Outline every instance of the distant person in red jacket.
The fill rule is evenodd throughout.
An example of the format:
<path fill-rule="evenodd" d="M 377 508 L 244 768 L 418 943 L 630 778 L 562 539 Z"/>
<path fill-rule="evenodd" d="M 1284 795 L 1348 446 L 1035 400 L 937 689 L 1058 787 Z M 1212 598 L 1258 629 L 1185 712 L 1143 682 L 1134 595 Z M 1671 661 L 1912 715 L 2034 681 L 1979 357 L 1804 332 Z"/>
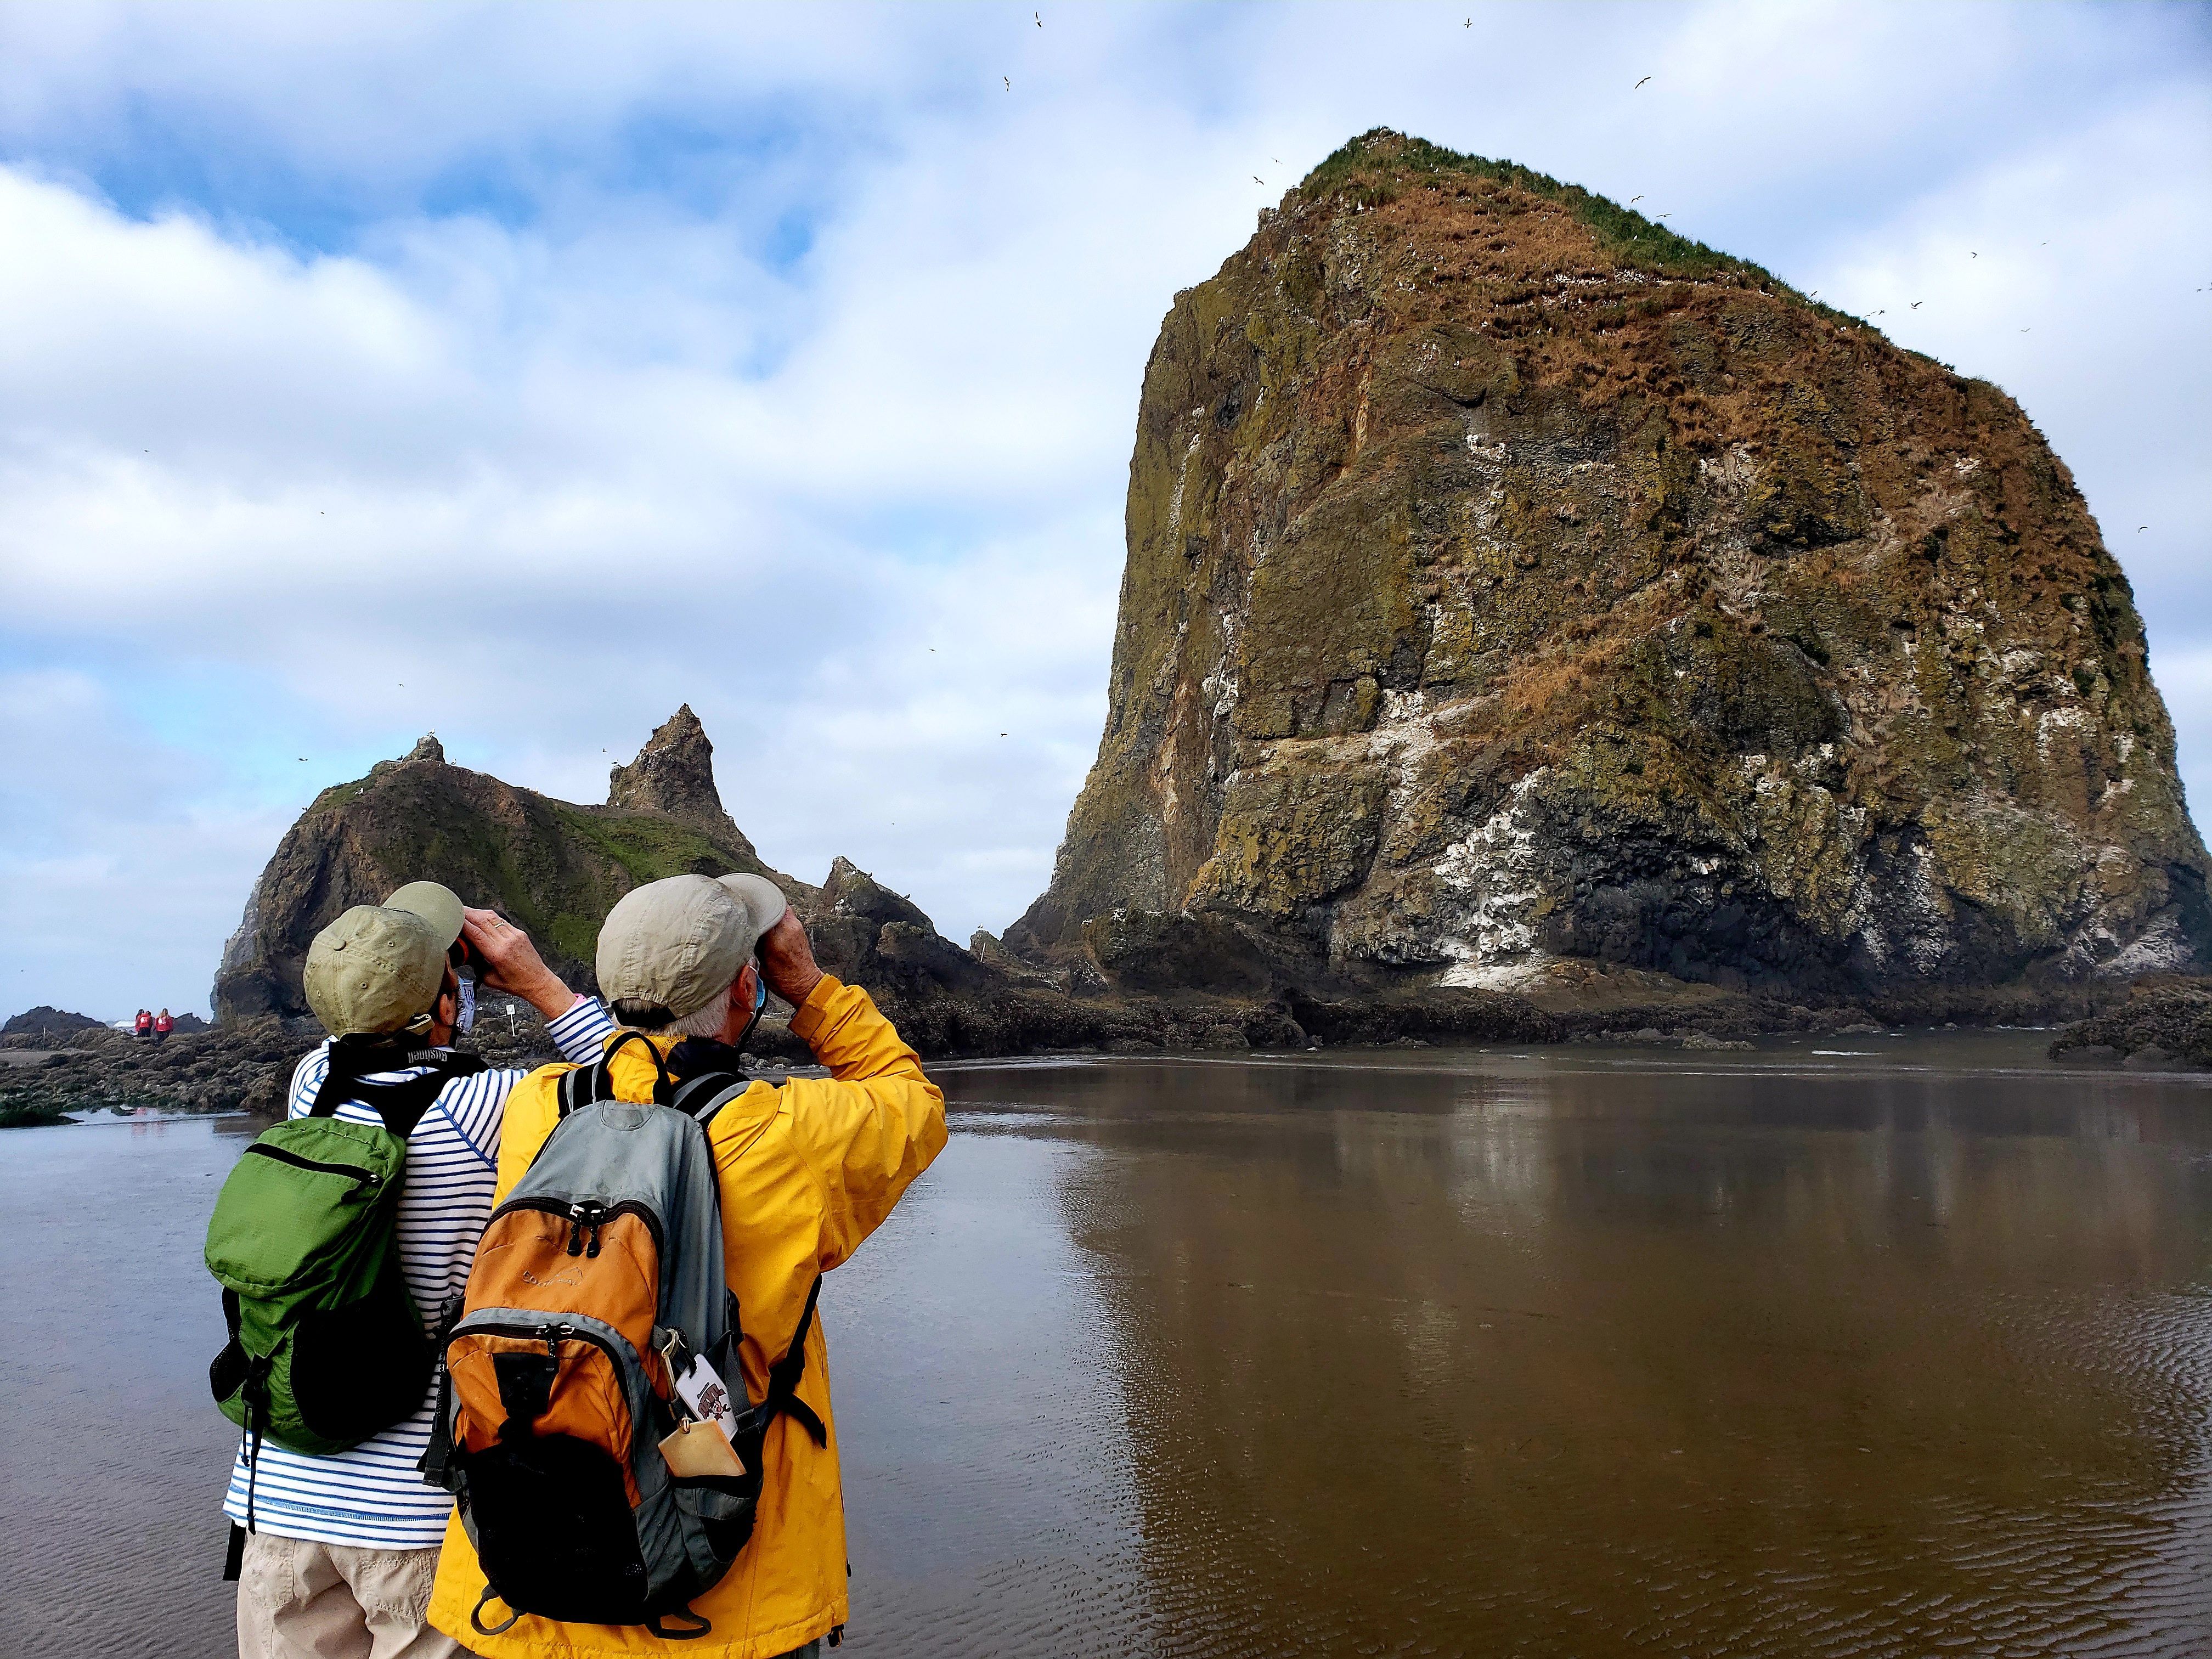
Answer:
<path fill-rule="evenodd" d="M 173 1030 L 174 1021 L 165 1006 L 153 1020 L 153 1028 L 155 1041 L 157 1046 L 167 1040 Z"/>
<path fill-rule="evenodd" d="M 135 1027 L 135 1036 L 141 1039 L 149 1038 L 153 1031 L 154 1018 L 151 1012 L 142 1008 L 137 1013 Z"/>

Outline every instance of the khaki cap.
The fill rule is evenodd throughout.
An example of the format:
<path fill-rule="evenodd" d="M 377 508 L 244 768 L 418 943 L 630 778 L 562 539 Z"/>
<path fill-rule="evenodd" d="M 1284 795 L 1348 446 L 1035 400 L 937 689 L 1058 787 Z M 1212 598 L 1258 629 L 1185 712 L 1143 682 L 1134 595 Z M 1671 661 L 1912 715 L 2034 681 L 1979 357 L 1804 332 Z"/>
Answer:
<path fill-rule="evenodd" d="M 727 988 L 750 957 L 762 933 L 776 924 L 787 907 L 780 890 L 762 877 L 738 874 L 717 879 L 697 874 L 672 877 L 635 889 L 615 905 L 603 924 L 597 944 L 595 969 L 601 995 L 610 1002 L 629 999 L 665 1008 L 674 1021 L 689 1018 Z"/>
<path fill-rule="evenodd" d="M 449 889 L 438 883 L 424 880 L 408 884 L 388 896 L 383 902 L 384 908 L 410 912 L 424 921 L 441 941 L 441 949 L 449 947 L 461 934 L 464 918 L 463 902 Z"/>
<path fill-rule="evenodd" d="M 441 986 L 447 964 L 446 945 L 421 916 L 409 910 L 357 905 L 319 933 L 311 945 L 303 975 L 306 995 L 318 1018 L 334 1036 L 394 1031 L 432 1006 Z"/>

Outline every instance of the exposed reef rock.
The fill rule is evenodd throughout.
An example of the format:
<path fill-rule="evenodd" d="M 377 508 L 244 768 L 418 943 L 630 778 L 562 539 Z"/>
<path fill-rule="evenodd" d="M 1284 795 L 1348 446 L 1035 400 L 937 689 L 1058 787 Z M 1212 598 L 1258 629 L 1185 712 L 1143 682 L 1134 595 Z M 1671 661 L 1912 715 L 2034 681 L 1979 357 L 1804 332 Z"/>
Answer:
<path fill-rule="evenodd" d="M 10 1018 L 0 1029 L 0 1036 L 21 1035 L 29 1037 L 70 1035 L 82 1030 L 102 1027 L 106 1023 L 88 1015 L 64 1011 L 50 1005 L 40 1005 Z"/>
<path fill-rule="evenodd" d="M 2124 1005 L 2111 1012 L 2068 1026 L 2050 1047 L 2053 1060 L 2119 1063 L 2131 1069 L 2212 1069 L 2212 979 L 2160 979 L 2141 986 Z"/>
<path fill-rule="evenodd" d="M 2031 981 L 2051 987 L 2185 967 L 2212 944 L 2205 850 L 2185 809 L 2169 725 L 2127 583 L 2068 471 L 2013 400 L 1639 216 L 1522 169 L 1371 132 L 1317 167 L 1212 279 L 1176 296 L 1146 368 L 1127 505 L 1127 550 L 1103 740 L 1045 892 L 1004 941 L 1041 968 L 1086 962 L 1127 989 L 1322 983 L 1416 997 L 1449 988 L 1557 989 L 1564 975 L 1632 968 L 1768 998 L 1906 995 Z"/>

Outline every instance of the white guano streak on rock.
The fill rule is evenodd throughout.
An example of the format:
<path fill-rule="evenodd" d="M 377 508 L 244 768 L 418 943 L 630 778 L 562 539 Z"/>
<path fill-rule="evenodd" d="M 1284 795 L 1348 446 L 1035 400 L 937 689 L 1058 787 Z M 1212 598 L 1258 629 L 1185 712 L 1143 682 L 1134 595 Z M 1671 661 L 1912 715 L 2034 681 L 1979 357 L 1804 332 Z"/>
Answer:
<path fill-rule="evenodd" d="M 1541 767 L 1515 784 L 1507 802 L 1468 836 L 1448 847 L 1432 868 L 1443 891 L 1452 902 L 1450 920 L 1443 921 L 1436 946 L 1453 962 L 1439 982 L 1451 987 L 1486 987 L 1514 968 L 1528 966 L 1535 947 L 1533 908 L 1539 893 L 1539 860 L 1528 799 L 1549 770 Z"/>

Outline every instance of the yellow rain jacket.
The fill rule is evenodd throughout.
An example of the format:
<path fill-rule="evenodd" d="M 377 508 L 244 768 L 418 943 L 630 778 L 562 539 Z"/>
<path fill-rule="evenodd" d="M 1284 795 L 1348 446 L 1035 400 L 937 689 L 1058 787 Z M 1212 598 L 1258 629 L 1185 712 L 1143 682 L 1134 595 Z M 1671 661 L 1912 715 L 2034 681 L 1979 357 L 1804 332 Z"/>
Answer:
<path fill-rule="evenodd" d="M 719 1174 L 727 1281 L 742 1310 L 742 1371 L 751 1399 L 764 1398 L 769 1364 L 784 1354 L 816 1275 L 841 1265 L 880 1223 L 946 1143 L 943 1095 L 864 991 L 825 975 L 791 1022 L 832 1078 L 755 1084 L 717 1114 L 707 1131 Z M 494 1638 L 475 1632 L 469 1620 L 486 1582 L 457 1515 L 447 1526 L 428 1616 L 434 1626 L 488 1659 L 562 1659 L 672 1653 L 695 1659 L 775 1659 L 847 1621 L 847 1559 L 836 1432 L 830 1401 L 823 1323 L 818 1313 L 807 1337 L 805 1369 L 796 1391 L 829 1430 L 823 1449 L 788 1414 L 773 1419 L 763 1446 L 763 1482 L 753 1536 L 725 1577 L 690 1604 L 713 1627 L 699 1638 L 671 1643 L 639 1626 L 571 1625 L 529 1615 Z M 558 1079 L 571 1066 L 543 1066 L 514 1089 L 506 1104 L 495 1196 L 503 1200 L 556 1125 Z M 611 1079 L 621 1099 L 650 1101 L 655 1071 L 634 1042 L 613 1056 Z M 652 1039 L 665 1053 L 676 1040 Z"/>

